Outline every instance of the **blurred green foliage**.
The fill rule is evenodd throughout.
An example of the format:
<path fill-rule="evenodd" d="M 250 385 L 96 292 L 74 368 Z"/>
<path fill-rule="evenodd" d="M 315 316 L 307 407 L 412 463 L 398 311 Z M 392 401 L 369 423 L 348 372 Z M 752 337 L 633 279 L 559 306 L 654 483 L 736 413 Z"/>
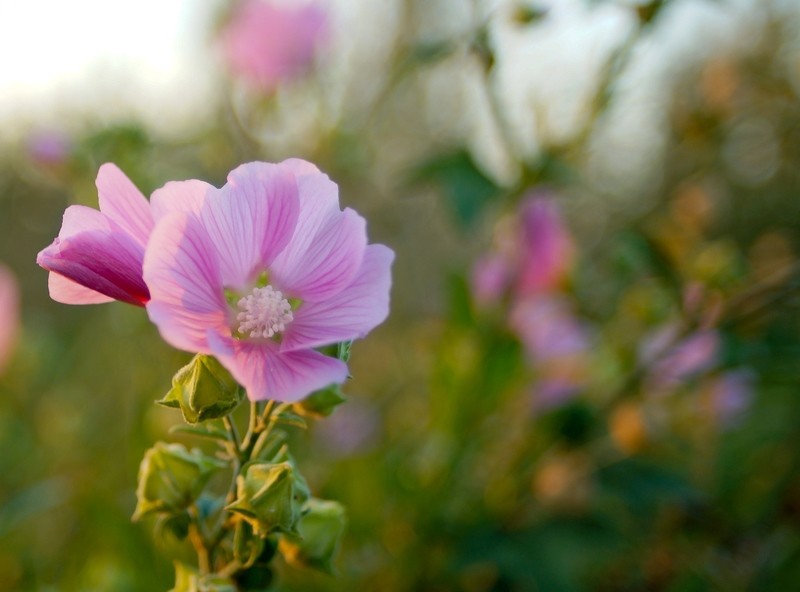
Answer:
<path fill-rule="evenodd" d="M 315 162 L 340 185 L 342 202 L 367 211 L 371 240 L 389 244 L 398 252 L 392 319 L 352 351 L 352 382 L 341 392 L 308 406 L 310 431 L 292 435 L 292 448 L 314 494 L 345 506 L 349 518 L 334 576 L 282 564 L 275 576 L 264 564 L 263 583 L 277 590 L 635 591 L 800 590 L 800 323 L 798 299 L 800 101 L 789 75 L 775 66 L 789 42 L 777 32 L 745 54 L 715 56 L 674 83 L 667 145 L 657 165 L 661 180 L 648 197 L 608 194 L 608 188 L 592 181 L 587 154 L 594 127 L 570 142 L 545 147 L 538 161 L 511 152 L 521 172 L 515 181 L 494 179 L 466 144 L 441 146 L 428 136 L 409 141 L 417 160 L 391 178 L 380 178 L 372 148 L 382 142 L 401 151 L 401 131 L 426 129 L 425 121 L 409 121 L 419 80 L 404 70 L 402 81 L 387 86 L 382 106 L 365 119 L 339 120 L 300 155 Z M 262 104 L 232 118 L 228 104 L 192 138 L 169 142 L 133 123 L 98 127 L 78 135 L 63 162 L 43 164 L 23 153 L 6 153 L 0 164 L 0 258 L 19 275 L 24 326 L 14 359 L 0 382 L 0 581 L 8 590 L 168 590 L 174 583 L 171 559 L 192 563 L 192 549 L 171 537 L 153 537 L 150 524 L 133 524 L 136 474 L 142 454 L 181 420 L 179 412 L 154 405 L 189 356 L 166 347 L 141 310 L 118 304 L 71 308 L 48 301 L 45 272 L 34 267 L 35 254 L 57 234 L 62 209 L 70 203 L 97 205 L 93 181 L 99 163 L 115 161 L 146 194 L 171 179 L 200 178 L 221 186 L 226 172 L 245 160 L 298 156 L 252 136 Z M 577 262 L 558 292 L 575 318 L 591 328 L 591 350 L 572 372 L 581 379 L 578 393 L 554 406 L 540 406 L 540 387 L 549 368 L 535 365 L 509 319 L 509 297 L 488 307 L 475 301 L 470 270 L 478 253 L 508 238 L 522 196 L 544 181 L 562 206 L 577 246 Z M 719 353 L 711 367 L 659 391 L 641 347 L 658 332 L 676 327 L 674 343 L 710 326 L 720 337 Z M 746 143 L 731 165 L 731 146 L 747 121 L 770 121 L 780 158 L 767 174 L 759 173 L 758 143 Z M 754 394 L 726 424 L 713 390 L 725 373 L 746 369 Z M 670 2 L 634 3 L 642 39 L 657 30 Z M 614 79 L 597 89 L 598 120 L 614 102 Z M 549 16 L 534 9 L 516 16 L 520 27 L 546 26 Z M 422 70 L 452 54 L 436 49 L 415 62 Z M 413 44 L 413 28 L 398 45 L 410 53 L 440 44 Z M 624 72 L 629 54 L 615 55 L 612 77 Z"/>

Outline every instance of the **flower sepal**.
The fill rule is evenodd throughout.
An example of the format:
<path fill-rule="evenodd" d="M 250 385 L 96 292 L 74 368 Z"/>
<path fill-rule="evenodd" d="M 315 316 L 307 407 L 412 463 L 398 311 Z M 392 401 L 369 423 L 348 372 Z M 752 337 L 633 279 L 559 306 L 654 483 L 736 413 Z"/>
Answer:
<path fill-rule="evenodd" d="M 212 356 L 198 354 L 185 366 L 176 373 L 172 380 L 172 387 L 165 397 L 157 402 L 162 405 L 180 409 L 184 418 L 187 423 L 194 424 L 210 419 L 220 418 L 228 415 L 240 404 L 244 397 L 244 392 L 228 371 Z"/>

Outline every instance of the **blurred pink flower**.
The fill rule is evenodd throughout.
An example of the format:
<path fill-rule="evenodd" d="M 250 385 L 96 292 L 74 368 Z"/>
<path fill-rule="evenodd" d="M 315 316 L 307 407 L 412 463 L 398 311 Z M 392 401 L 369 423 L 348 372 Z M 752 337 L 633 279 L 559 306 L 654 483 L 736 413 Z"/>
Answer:
<path fill-rule="evenodd" d="M 575 318 L 566 302 L 562 299 L 541 297 L 523 301 L 517 304 L 512 311 L 510 319 L 511 328 L 519 337 L 533 361 L 547 361 L 557 358 L 585 352 L 589 345 L 588 333 L 585 327 Z"/>
<path fill-rule="evenodd" d="M 12 272 L 4 266 L 0 264 L 0 373 L 2 373 L 9 361 L 15 347 L 19 330 L 19 290 L 17 282 Z"/>
<path fill-rule="evenodd" d="M 70 139 L 64 134 L 53 130 L 41 131 L 32 134 L 28 137 L 27 144 L 27 149 L 28 155 L 33 162 L 44 167 L 60 165 L 67 159 L 70 153 L 72 146 Z"/>
<path fill-rule="evenodd" d="M 163 193 L 155 192 L 150 203 L 145 197 L 116 165 L 108 163 L 100 167 L 96 181 L 99 197 L 99 211 L 85 206 L 76 205 L 66 208 L 58 237 L 37 255 L 37 263 L 50 272 L 48 281 L 50 296 L 56 301 L 67 304 L 95 304 L 116 300 L 142 306 L 149 300 L 149 291 L 142 277 L 142 269 L 145 247 L 156 218 L 172 211 L 192 209 L 197 195 L 178 194 L 165 201 Z"/>
<path fill-rule="evenodd" d="M 264 92 L 272 92 L 281 82 L 294 79 L 305 73 L 313 63 L 316 52 L 327 36 L 328 30 L 328 14 L 321 4 L 314 2 L 307 2 L 299 5 L 277 4 L 268 0 L 244 0 L 235 6 L 233 14 L 221 33 L 222 51 L 232 72 Z"/>
<path fill-rule="evenodd" d="M 483 306 L 498 302 L 510 289 L 512 300 L 529 299 L 534 296 L 558 291 L 567 279 L 574 262 L 574 244 L 562 220 L 560 210 L 556 202 L 544 192 L 538 191 L 528 196 L 520 208 L 516 225 L 505 233 L 512 235 L 499 237 L 503 244 L 493 252 L 479 259 L 473 269 L 471 280 L 472 291 L 476 302 Z"/>
<path fill-rule="evenodd" d="M 514 307 L 509 320 L 511 328 L 519 337 L 538 377 L 532 389 L 534 407 L 538 409 L 549 409 L 562 405 L 576 396 L 586 383 L 587 358 L 590 347 L 590 331 L 573 315 L 568 302 L 563 298 L 539 296 L 518 302 Z"/>
<path fill-rule="evenodd" d="M 366 221 L 351 209 L 340 210 L 337 186 L 313 165 L 301 160 L 289 160 L 278 164 L 248 163 L 230 172 L 227 183 L 221 190 L 206 185 L 198 211 L 168 214 L 158 222 L 149 242 L 144 263 L 144 277 L 152 295 L 146 309 L 166 341 L 179 349 L 215 355 L 246 389 L 251 400 L 295 401 L 315 390 L 345 380 L 348 368 L 340 360 L 324 355 L 313 348 L 362 337 L 387 318 L 393 251 L 382 245 L 367 245 Z M 160 192 L 179 196 L 197 191 L 196 181 L 167 184 Z"/>
<path fill-rule="evenodd" d="M 682 382 L 710 369 L 716 364 L 720 343 L 719 335 L 714 330 L 705 330 L 699 331 L 685 338 L 675 345 L 671 345 L 677 334 L 677 328 L 671 325 L 662 329 L 645 340 L 640 351 L 640 359 L 643 364 L 650 367 L 648 382 L 658 390 L 677 386 Z"/>

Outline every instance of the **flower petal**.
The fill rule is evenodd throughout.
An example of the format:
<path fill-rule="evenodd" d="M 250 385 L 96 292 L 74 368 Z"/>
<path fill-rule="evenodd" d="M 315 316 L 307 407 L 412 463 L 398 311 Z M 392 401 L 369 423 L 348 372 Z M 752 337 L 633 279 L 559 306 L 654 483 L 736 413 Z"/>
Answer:
<path fill-rule="evenodd" d="M 154 191 L 149 202 L 156 223 L 170 213 L 177 212 L 193 213 L 199 215 L 208 193 L 220 191 L 214 186 L 199 180 L 189 180 L 185 181 L 169 182 L 162 187 Z"/>
<path fill-rule="evenodd" d="M 174 347 L 195 352 L 207 352 L 206 331 L 212 329 L 229 333 L 227 310 L 217 258 L 198 219 L 194 215 L 178 212 L 170 215 L 160 221 L 151 235 L 144 261 L 144 277 L 150 289 L 151 299 L 147 306 L 149 317 L 158 327 L 163 338 Z"/>
<path fill-rule="evenodd" d="M 95 209 L 79 205 L 74 205 L 66 208 L 62 220 L 62 225 L 58 235 L 58 239 L 66 239 L 76 235 L 82 232 L 93 231 L 111 232 L 112 229 L 108 219 L 104 214 Z"/>
<path fill-rule="evenodd" d="M 141 305 L 149 299 L 149 292 L 142 278 L 142 247 L 130 236 L 119 230 L 99 230 L 83 231 L 71 234 L 74 229 L 66 224 L 67 217 L 65 213 L 65 227 L 61 229 L 68 235 L 64 238 L 56 238 L 54 242 L 37 255 L 37 264 L 50 271 L 55 272 L 83 286 L 113 299 L 137 305 Z M 74 221 L 87 221 L 82 218 Z"/>
<path fill-rule="evenodd" d="M 326 219 L 317 233 L 310 239 L 298 232 L 290 245 L 275 261 L 270 269 L 274 284 L 280 287 L 282 291 L 305 301 L 323 301 L 333 296 L 349 285 L 361 266 L 367 242 L 365 220 L 354 211 L 349 208 Z M 303 243 L 304 248 L 295 248 L 294 242 Z"/>
<path fill-rule="evenodd" d="M 300 159 L 290 159 L 282 162 L 281 166 L 290 168 L 295 175 L 298 184 L 300 208 L 296 228 L 291 240 L 286 247 L 276 258 L 274 266 L 281 269 L 292 265 L 306 253 L 322 229 L 334 219 L 341 214 L 339 209 L 338 186 L 331 181 L 328 176 L 322 173 L 312 164 Z"/>
<path fill-rule="evenodd" d="M 144 246 L 153 227 L 153 220 L 148 201 L 142 193 L 118 167 L 110 162 L 100 166 L 96 180 L 96 185 L 98 190 L 100 211 L 112 221 L 137 240 L 140 244 Z"/>
<path fill-rule="evenodd" d="M 279 165 L 264 163 L 250 163 L 240 166 L 229 174 L 227 184 L 219 191 L 208 195 L 201 214 L 202 223 L 219 257 L 221 275 L 225 286 L 244 290 L 252 280 L 268 266 L 289 241 L 296 226 L 299 208 L 297 183 L 290 169 Z"/>
<path fill-rule="evenodd" d="M 363 337 L 387 318 L 389 310 L 389 295 L 391 284 L 391 267 L 394 257 L 393 251 L 384 245 L 374 244 L 366 247 L 362 265 L 352 283 L 333 297 L 324 301 L 303 303 L 294 315 L 294 319 L 287 328 L 281 344 L 281 351 L 286 352 L 304 348 L 310 348 Z"/>
<path fill-rule="evenodd" d="M 99 304 L 113 301 L 113 299 L 100 293 L 78 284 L 71 280 L 51 271 L 48 278 L 48 282 L 49 294 L 52 299 L 63 304 L 81 305 L 88 304 Z"/>
<path fill-rule="evenodd" d="M 269 399 L 284 402 L 296 402 L 314 391 L 335 383 L 341 383 L 346 380 L 348 373 L 347 366 L 340 360 L 326 356 L 313 350 L 303 350 L 286 353 L 278 353 L 276 344 L 272 342 L 256 342 L 239 341 L 210 332 L 208 338 L 212 352 L 231 373 L 237 381 L 245 387 L 249 398 L 255 401 Z"/>

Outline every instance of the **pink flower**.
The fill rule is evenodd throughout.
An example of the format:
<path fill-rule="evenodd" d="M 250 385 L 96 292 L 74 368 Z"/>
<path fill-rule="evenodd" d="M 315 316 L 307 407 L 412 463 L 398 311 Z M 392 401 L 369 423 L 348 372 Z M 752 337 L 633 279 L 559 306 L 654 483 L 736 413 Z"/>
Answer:
<path fill-rule="evenodd" d="M 191 209 L 193 196 L 180 195 L 167 203 L 163 200 L 164 196 L 156 192 L 151 203 L 115 165 L 108 163 L 100 167 L 96 181 L 99 197 L 99 211 L 80 205 L 69 206 L 64 214 L 61 230 L 54 242 L 38 254 L 37 263 L 50 272 L 48 281 L 50 296 L 56 301 L 67 304 L 95 304 L 116 300 L 142 306 L 149 300 L 149 291 L 142 277 L 142 268 L 145 248 L 156 217 L 175 210 Z"/>
<path fill-rule="evenodd" d="M 306 72 L 312 64 L 317 50 L 327 35 L 328 20 L 326 11 L 320 4 L 308 3 L 301 5 L 277 5 L 264 0 L 244 0 L 235 7 L 234 12 L 221 34 L 222 50 L 231 70 L 264 92 L 272 92 L 282 81 L 294 79 Z"/>
<path fill-rule="evenodd" d="M 495 303 L 510 291 L 511 300 L 528 299 L 538 295 L 555 293 L 562 287 L 572 268 L 574 260 L 574 243 L 563 223 L 558 205 L 555 201 L 541 192 L 533 192 L 522 204 L 515 225 L 509 229 L 504 227 L 504 234 L 497 237 L 499 244 L 495 251 L 479 259 L 473 269 L 471 280 L 472 289 L 476 302 L 483 306 Z"/>
<path fill-rule="evenodd" d="M 4 370 L 14 350 L 19 330 L 19 291 L 17 282 L 12 272 L 0 264 L 0 374 Z"/>
<path fill-rule="evenodd" d="M 387 317 L 393 252 L 383 245 L 367 245 L 365 222 L 354 210 L 339 208 L 337 186 L 309 162 L 290 159 L 279 164 L 248 163 L 229 173 L 227 184 L 219 190 L 208 185 L 200 196 L 201 206 L 194 212 L 171 213 L 158 221 L 145 254 L 144 277 L 152 295 L 146 309 L 166 341 L 179 349 L 215 355 L 246 389 L 251 400 L 296 401 L 314 390 L 346 380 L 347 368 L 343 361 L 321 354 L 315 348 L 364 336 Z M 165 185 L 162 194 L 195 194 L 199 188 L 196 181 Z"/>

